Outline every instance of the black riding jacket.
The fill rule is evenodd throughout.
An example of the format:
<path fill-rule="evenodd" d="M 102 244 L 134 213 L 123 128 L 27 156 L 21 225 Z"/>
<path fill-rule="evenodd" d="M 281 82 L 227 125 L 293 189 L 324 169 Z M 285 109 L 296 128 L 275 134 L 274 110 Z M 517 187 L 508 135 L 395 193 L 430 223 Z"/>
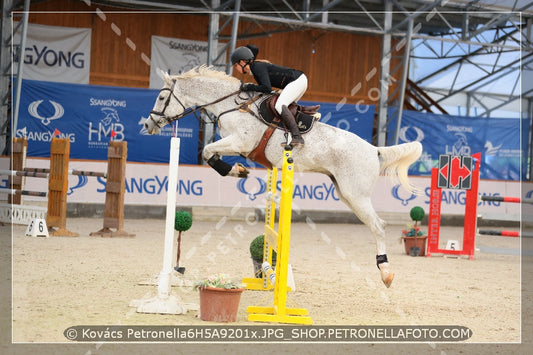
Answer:
<path fill-rule="evenodd" d="M 295 80 L 304 72 L 297 70 L 280 66 L 266 62 L 259 61 L 255 61 L 250 64 L 251 71 L 258 85 L 250 83 L 243 86 L 243 91 L 255 91 L 269 93 L 272 91 L 272 87 L 283 89 L 286 85 Z"/>

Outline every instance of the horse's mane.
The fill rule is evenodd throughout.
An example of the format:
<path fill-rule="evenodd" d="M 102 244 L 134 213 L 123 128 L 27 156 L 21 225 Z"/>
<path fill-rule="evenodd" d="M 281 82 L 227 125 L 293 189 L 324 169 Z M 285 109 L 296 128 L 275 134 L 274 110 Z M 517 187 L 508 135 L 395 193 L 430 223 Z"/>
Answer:
<path fill-rule="evenodd" d="M 239 79 L 229 75 L 224 72 L 216 70 L 213 66 L 201 65 L 190 70 L 182 74 L 176 76 L 172 76 L 172 78 L 179 79 L 187 79 L 201 76 L 225 80 L 227 81 L 240 82 Z"/>

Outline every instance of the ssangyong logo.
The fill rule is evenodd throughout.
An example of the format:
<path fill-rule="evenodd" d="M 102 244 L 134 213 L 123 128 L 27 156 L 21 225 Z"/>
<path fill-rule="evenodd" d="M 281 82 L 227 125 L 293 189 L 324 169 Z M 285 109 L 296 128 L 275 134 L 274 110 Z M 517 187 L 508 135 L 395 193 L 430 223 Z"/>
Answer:
<path fill-rule="evenodd" d="M 416 135 L 415 139 L 411 140 L 410 141 L 407 137 L 407 132 L 411 127 L 409 126 L 405 126 L 400 129 L 399 134 L 399 139 L 406 142 L 415 141 L 421 142 L 423 141 L 425 136 L 423 130 L 417 127 L 412 127 L 412 129 L 415 131 Z"/>
<path fill-rule="evenodd" d="M 52 100 L 48 100 L 49 104 L 45 106 L 48 106 L 48 110 L 42 109 L 43 110 L 49 111 L 50 106 L 53 108 L 53 113 L 49 115 L 41 115 L 39 112 L 39 107 L 43 102 L 45 100 L 37 100 L 30 103 L 28 107 L 28 111 L 31 116 L 40 120 L 43 125 L 49 125 L 51 121 L 57 119 L 61 118 L 64 114 L 64 109 L 62 105 Z"/>
<path fill-rule="evenodd" d="M 69 196 L 73 194 L 74 192 L 74 190 L 81 188 L 86 185 L 87 185 L 88 181 L 88 178 L 89 177 L 80 175 L 76 177 L 78 177 L 78 181 L 76 185 L 72 187 L 69 186 L 67 194 Z"/>
<path fill-rule="evenodd" d="M 249 182 L 254 180 L 252 179 L 239 179 L 238 184 L 237 182 L 237 187 L 239 191 L 247 196 L 249 200 L 254 201 L 257 197 L 257 196 L 262 194 L 266 192 L 266 183 L 263 179 L 256 177 L 257 184 Z"/>
<path fill-rule="evenodd" d="M 414 194 L 409 194 L 409 196 L 400 196 L 399 190 L 400 190 L 401 185 L 396 185 L 392 188 L 391 193 L 392 195 L 395 199 L 400 200 L 403 206 L 407 206 L 409 202 L 410 201 L 416 198 L 416 195 Z"/>

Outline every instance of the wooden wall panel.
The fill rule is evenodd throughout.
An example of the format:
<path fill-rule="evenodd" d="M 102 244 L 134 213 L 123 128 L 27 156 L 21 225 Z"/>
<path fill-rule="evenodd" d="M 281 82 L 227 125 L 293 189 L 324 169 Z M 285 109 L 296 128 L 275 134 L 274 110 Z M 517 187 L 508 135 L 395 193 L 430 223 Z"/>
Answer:
<path fill-rule="evenodd" d="M 171 13 L 140 13 L 121 9 L 100 7 L 101 12 L 96 12 L 97 6 L 87 6 L 84 2 L 52 0 L 31 5 L 30 22 L 59 26 L 92 28 L 91 72 L 90 84 L 138 87 L 148 87 L 150 67 L 143 58 L 150 58 L 151 35 L 206 41 L 209 17 L 205 15 L 198 15 Z M 377 91 L 370 89 L 379 89 L 379 81 L 381 50 L 381 38 L 376 36 L 368 36 L 312 29 L 272 34 L 270 37 L 257 38 L 252 41 L 238 41 L 237 46 L 253 43 L 260 47 L 259 58 L 267 59 L 277 64 L 302 70 L 307 74 L 309 81 L 309 88 L 303 100 L 330 102 L 336 103 L 344 100 L 348 103 L 358 103 L 377 104 Z M 240 30 L 244 31 L 250 26 L 249 22 L 240 20 Z M 248 75 L 244 77 L 235 74 L 239 79 L 249 82 L 254 78 Z M 227 26 L 221 34 L 228 36 L 232 26 Z M 394 59 L 390 67 L 394 68 L 398 61 Z M 359 90 L 352 95 L 354 88 L 359 86 Z M 227 19 L 221 16 L 220 25 Z M 265 28 L 269 28 L 269 24 L 261 24 Z M 58 13 L 65 10 L 72 13 Z"/>

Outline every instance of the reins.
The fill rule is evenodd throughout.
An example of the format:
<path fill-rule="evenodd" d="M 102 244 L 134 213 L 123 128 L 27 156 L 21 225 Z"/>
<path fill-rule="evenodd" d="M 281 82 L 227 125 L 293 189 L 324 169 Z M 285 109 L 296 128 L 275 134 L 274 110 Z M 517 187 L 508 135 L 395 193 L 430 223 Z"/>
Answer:
<path fill-rule="evenodd" d="M 250 105 L 256 101 L 260 98 L 264 96 L 263 95 L 259 95 L 249 99 L 239 105 L 236 101 L 237 107 L 230 109 L 219 114 L 217 119 L 219 119 L 222 115 L 235 111 L 239 110 L 238 111 L 251 114 L 257 118 L 260 119 L 255 112 L 254 112 L 250 109 Z M 244 98 L 238 97 L 242 99 Z"/>

